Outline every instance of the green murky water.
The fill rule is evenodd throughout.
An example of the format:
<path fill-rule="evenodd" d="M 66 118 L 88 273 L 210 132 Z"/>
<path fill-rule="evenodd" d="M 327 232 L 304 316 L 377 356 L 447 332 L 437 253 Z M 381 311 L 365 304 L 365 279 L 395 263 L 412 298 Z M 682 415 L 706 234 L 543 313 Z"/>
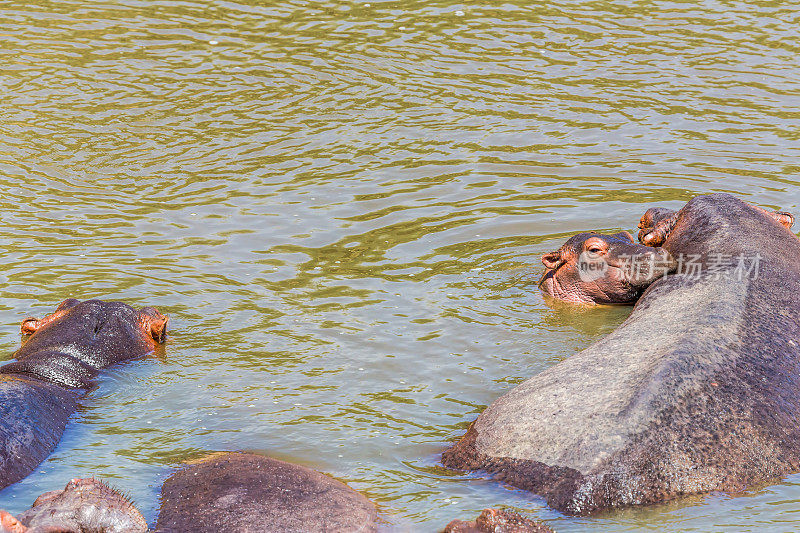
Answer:
<path fill-rule="evenodd" d="M 453 518 L 470 518 L 487 506 L 510 506 L 545 520 L 559 531 L 793 531 L 800 520 L 800 475 L 743 495 L 710 495 L 587 519 L 564 518 L 527 493 L 437 467 L 438 455 L 482 409 L 510 387 L 601 338 L 625 318 L 627 308 L 584 312 L 549 309 L 536 290 L 540 256 L 579 230 L 633 229 L 643 210 L 653 205 L 678 206 L 699 192 L 728 191 L 756 204 L 799 212 L 800 92 L 798 9 L 783 2 L 576 1 L 436 2 L 370 0 L 366 2 L 26 1 L 0 2 L 0 224 L 2 358 L 18 346 L 18 322 L 28 314 L 42 315 L 66 297 L 115 299 L 157 306 L 170 315 L 173 334 L 162 355 L 108 371 L 69 426 L 58 449 L 31 477 L 0 492 L 0 507 L 20 512 L 38 495 L 76 476 L 101 475 L 131 493 L 150 521 L 156 516 L 159 485 L 182 461 L 204 450 L 254 449 L 311 466 L 340 478 L 379 502 L 390 527 L 400 531 L 437 531 Z"/>

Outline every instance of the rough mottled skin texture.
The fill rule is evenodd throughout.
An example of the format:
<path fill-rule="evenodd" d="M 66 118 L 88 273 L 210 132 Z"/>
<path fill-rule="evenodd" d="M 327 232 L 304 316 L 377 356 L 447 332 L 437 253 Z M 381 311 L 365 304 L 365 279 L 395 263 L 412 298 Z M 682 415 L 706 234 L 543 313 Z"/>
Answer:
<path fill-rule="evenodd" d="M 165 334 L 167 319 L 152 308 L 136 310 L 122 303 L 114 302 L 66 300 L 53 314 L 40 320 L 32 319 L 23 320 L 22 331 L 32 335 L 15 354 L 16 360 L 0 367 L 0 489 L 25 477 L 53 450 L 60 439 L 68 419 L 75 410 L 79 399 L 93 383 L 93 379 L 102 368 L 118 362 L 140 357 L 152 351 Z"/>
<path fill-rule="evenodd" d="M 34 503 L 31 509 L 14 518 L 0 510 L 0 533 L 43 533 L 47 532 L 72 533 L 147 533 L 147 523 L 141 514 L 125 496 L 114 490 L 101 481 L 94 479 L 76 479 L 69 482 L 64 490 L 50 492 L 42 495 Z"/>
<path fill-rule="evenodd" d="M 483 412 L 460 441 L 442 455 L 445 466 L 461 469 L 482 469 L 511 484 L 544 496 L 552 507 L 570 514 L 588 514 L 610 508 L 664 501 L 682 495 L 714 490 L 735 491 L 800 470 L 800 329 L 797 318 L 800 307 L 800 240 L 772 216 L 728 195 L 697 196 L 678 213 L 662 247 L 672 254 L 701 254 L 705 269 L 699 279 L 673 274 L 654 282 L 640 299 L 629 318 L 609 336 L 516 387 Z M 759 275 L 728 279 L 709 270 L 714 253 L 751 256 L 761 254 Z"/>
<path fill-rule="evenodd" d="M 553 530 L 543 523 L 524 518 L 518 514 L 510 511 L 490 509 L 485 509 L 475 521 L 468 522 L 456 520 L 452 521 L 445 529 L 443 533 L 553 533 Z"/>
<path fill-rule="evenodd" d="M 539 283 L 541 290 L 555 299 L 574 304 L 633 304 L 652 282 L 676 267 L 669 254 L 662 250 L 634 243 L 632 236 L 626 232 L 607 235 L 585 231 L 572 237 L 556 251 L 542 255 L 542 261 L 546 269 Z M 585 270 L 591 267 L 601 267 L 598 271 Z"/>
<path fill-rule="evenodd" d="M 377 530 L 377 514 L 374 505 L 363 496 L 343 483 L 311 469 L 258 455 L 243 453 L 225 453 L 203 460 L 176 473 L 164 483 L 161 496 L 161 508 L 156 528 L 157 533 L 217 533 L 221 531 L 245 533 L 322 532 L 373 532 Z"/>
<path fill-rule="evenodd" d="M 49 455 L 61 437 L 68 419 L 76 408 L 79 393 L 56 385 L 21 376 L 0 374 L 0 487 L 5 487 L 23 478 L 35 468 L 43 459 Z"/>

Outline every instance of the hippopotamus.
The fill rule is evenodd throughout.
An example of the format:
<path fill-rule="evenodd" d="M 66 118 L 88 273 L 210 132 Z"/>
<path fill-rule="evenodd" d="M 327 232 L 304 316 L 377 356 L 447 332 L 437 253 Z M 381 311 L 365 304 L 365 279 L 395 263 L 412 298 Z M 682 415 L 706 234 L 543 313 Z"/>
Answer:
<path fill-rule="evenodd" d="M 151 306 L 136 310 L 124 303 L 93 300 L 82 302 L 70 298 L 60 304 L 55 312 L 42 319 L 26 318 L 21 325 L 22 333 L 31 335 L 15 354 L 15 360 L 0 367 L 0 460 L 0 489 L 25 478 L 55 448 L 63 433 L 67 420 L 76 409 L 80 399 L 94 384 L 93 380 L 101 369 L 113 364 L 140 357 L 153 351 L 157 344 L 164 341 L 168 319 Z"/>
<path fill-rule="evenodd" d="M 222 453 L 206 458 L 179 471 L 165 481 L 161 495 L 161 505 L 155 532 L 186 533 L 216 533 L 220 531 L 279 533 L 290 531 L 325 532 L 373 532 L 377 530 L 377 512 L 375 506 L 363 496 L 343 483 L 321 473 L 302 466 L 251 453 Z"/>
<path fill-rule="evenodd" d="M 30 509 L 15 517 L 4 511 L 0 511 L 0 533 L 44 533 L 48 532 L 71 533 L 95 532 L 100 533 L 146 533 L 148 529 L 146 521 L 142 515 L 133 505 L 128 498 L 101 481 L 93 478 L 71 480 L 63 490 L 48 492 L 38 498 Z"/>
<path fill-rule="evenodd" d="M 377 530 L 377 510 L 369 500 L 343 483 L 312 469 L 252 453 L 234 452 L 222 452 L 211 454 L 186 466 L 168 478 L 162 487 L 161 506 L 155 530 L 162 533 L 215 533 L 225 531 L 262 533 L 296 531 L 338 533 L 373 532 Z M 96 479 L 71 480 L 64 490 L 44 494 L 37 499 L 32 508 L 15 518 L 5 511 L 0 511 L 0 533 L 43 533 L 47 531 L 111 533 L 138 533 L 148 531 L 144 518 L 126 497 Z"/>
<path fill-rule="evenodd" d="M 664 249 L 636 244 L 630 232 L 623 232 L 607 235 L 591 232 L 584 232 L 573 236 L 557 250 L 543 255 L 542 262 L 546 269 L 539 283 L 541 290 L 555 299 L 576 304 L 633 304 L 652 282 L 675 268 L 673 259 Z"/>
<path fill-rule="evenodd" d="M 455 520 L 449 523 L 443 533 L 553 533 L 553 530 L 541 522 L 526 519 L 517 513 L 505 510 L 486 509 L 479 515 L 475 521 L 465 521 Z"/>
<path fill-rule="evenodd" d="M 642 242 L 661 245 L 680 264 L 676 271 L 653 282 L 639 299 L 628 319 L 607 337 L 529 379 L 499 398 L 473 422 L 464 436 L 442 454 L 443 465 L 456 469 L 486 471 L 500 480 L 543 496 L 552 507 L 567 514 L 585 515 L 612 508 L 660 502 L 683 495 L 713 491 L 738 491 L 800 470 L 800 320 L 800 241 L 787 227 L 792 217 L 768 213 L 727 194 L 697 196 L 677 212 L 651 211 L 642 221 Z"/>

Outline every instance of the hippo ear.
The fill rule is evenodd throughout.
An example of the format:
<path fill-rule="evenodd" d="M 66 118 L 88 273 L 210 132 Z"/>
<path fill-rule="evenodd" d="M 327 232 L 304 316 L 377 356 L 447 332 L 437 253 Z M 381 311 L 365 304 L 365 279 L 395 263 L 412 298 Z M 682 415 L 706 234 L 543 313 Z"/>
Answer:
<path fill-rule="evenodd" d="M 651 226 L 644 225 L 640 222 L 641 229 L 638 236 L 641 244 L 653 247 L 659 247 L 663 245 L 674 229 L 678 219 L 679 212 L 671 212 L 672 214 L 657 221 Z"/>
<path fill-rule="evenodd" d="M 41 325 L 41 321 L 33 317 L 27 317 L 22 321 L 20 329 L 22 334 L 31 335 L 37 331 Z"/>
<path fill-rule="evenodd" d="M 775 220 L 788 229 L 791 229 L 794 223 L 794 217 L 792 214 L 785 212 L 775 212 L 770 214 Z"/>
<path fill-rule="evenodd" d="M 6 511 L 0 510 L 0 526 L 2 531 L 7 531 L 11 533 L 24 533 L 28 531 L 28 528 L 21 523 L 16 518 Z"/>
<path fill-rule="evenodd" d="M 153 307 L 146 307 L 140 310 L 140 315 L 146 331 L 151 335 L 153 339 L 160 343 L 163 343 L 166 337 L 168 317 L 163 315 Z"/>
<path fill-rule="evenodd" d="M 757 210 L 785 227 L 790 230 L 793 225 L 794 221 L 794 216 L 788 212 L 772 211 L 767 210 L 763 208 L 756 206 L 752 206 Z"/>
<path fill-rule="evenodd" d="M 162 343 L 165 341 L 167 329 L 168 317 L 164 316 L 159 319 L 154 319 L 150 324 L 150 330 L 153 337 L 157 342 Z"/>
<path fill-rule="evenodd" d="M 564 262 L 561 256 L 560 251 L 555 251 L 543 255 L 541 259 L 545 267 L 549 269 L 554 270 L 561 266 Z"/>

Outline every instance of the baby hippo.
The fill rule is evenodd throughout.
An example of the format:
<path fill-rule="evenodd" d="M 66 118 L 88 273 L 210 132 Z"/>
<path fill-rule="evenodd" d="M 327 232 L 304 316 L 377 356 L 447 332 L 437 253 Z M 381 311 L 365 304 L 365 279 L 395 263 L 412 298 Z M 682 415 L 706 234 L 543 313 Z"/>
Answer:
<path fill-rule="evenodd" d="M 555 299 L 576 304 L 633 304 L 652 282 L 675 269 L 675 261 L 665 250 L 636 244 L 630 233 L 624 232 L 607 235 L 587 231 L 571 237 L 559 250 L 541 256 L 546 269 L 539 283 L 541 290 Z"/>

